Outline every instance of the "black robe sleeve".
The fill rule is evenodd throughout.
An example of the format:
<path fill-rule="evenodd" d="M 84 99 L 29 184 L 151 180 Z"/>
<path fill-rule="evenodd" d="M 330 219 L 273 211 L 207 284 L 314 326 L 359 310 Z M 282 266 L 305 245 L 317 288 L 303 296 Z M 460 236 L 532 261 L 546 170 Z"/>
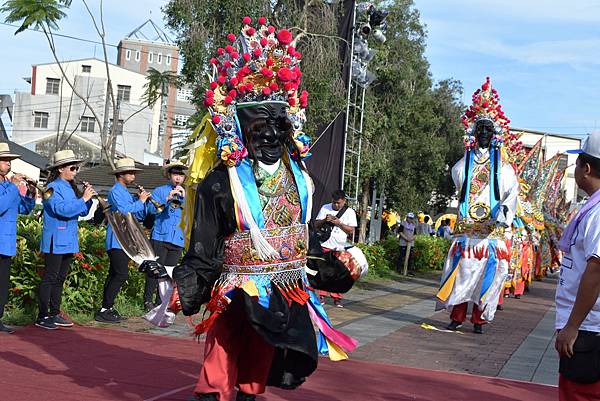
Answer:
<path fill-rule="evenodd" d="M 236 230 L 236 224 L 233 198 L 231 193 L 227 171 L 224 167 L 219 166 L 208 175 L 199 186 L 196 197 L 193 226 L 189 246 L 181 265 L 175 268 L 173 277 L 177 284 L 180 299 L 184 315 L 188 316 L 199 312 L 201 305 L 210 299 L 211 290 L 213 285 L 220 275 L 223 262 L 223 255 L 224 239 Z"/>

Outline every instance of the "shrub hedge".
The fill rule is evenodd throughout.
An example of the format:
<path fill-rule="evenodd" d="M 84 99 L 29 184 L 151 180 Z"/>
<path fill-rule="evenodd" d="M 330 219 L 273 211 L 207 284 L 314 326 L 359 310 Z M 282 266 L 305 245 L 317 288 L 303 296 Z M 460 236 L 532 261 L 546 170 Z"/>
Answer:
<path fill-rule="evenodd" d="M 90 314 L 100 306 L 104 281 L 108 272 L 109 261 L 104 245 L 106 230 L 105 226 L 94 226 L 81 221 L 79 226 L 80 252 L 75 255 L 64 288 L 62 309 L 71 314 Z M 42 225 L 40 217 L 32 216 L 21 216 L 18 221 L 17 254 L 13 259 L 9 302 L 10 308 L 22 310 L 30 314 L 37 310 L 37 291 L 43 272 L 43 256 L 39 250 Z M 359 244 L 369 263 L 369 276 L 384 278 L 392 276 L 399 253 L 399 241 L 394 235 L 374 244 Z M 417 236 L 415 240 L 414 254 L 414 263 L 417 270 L 442 269 L 450 244 L 448 240 L 435 237 Z M 129 278 L 120 292 L 117 304 L 134 305 L 142 306 L 143 300 L 144 276 L 138 272 L 132 263 Z"/>

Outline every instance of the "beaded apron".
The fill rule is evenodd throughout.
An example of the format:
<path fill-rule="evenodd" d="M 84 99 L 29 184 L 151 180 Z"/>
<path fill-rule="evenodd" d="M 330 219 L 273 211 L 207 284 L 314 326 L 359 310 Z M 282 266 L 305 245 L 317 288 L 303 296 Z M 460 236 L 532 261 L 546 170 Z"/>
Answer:
<path fill-rule="evenodd" d="M 258 303 L 268 309 L 272 286 L 276 287 L 289 304 L 296 302 L 303 305 L 310 298 L 304 287 L 307 282 L 305 270 L 308 240 L 308 229 L 306 224 L 300 223 L 302 211 L 297 188 L 292 175 L 282 163 L 282 167 L 271 177 L 263 182 L 259 189 L 265 222 L 265 228 L 261 230 L 262 235 L 277 252 L 279 256 L 276 260 L 261 260 L 253 246 L 249 231 L 237 231 L 226 238 L 224 242 L 224 261 L 221 274 L 213 288 L 211 299 L 207 306 L 212 315 L 196 327 L 196 335 L 205 332 L 215 318 L 227 308 L 232 291 L 240 289 L 253 297 L 258 297 Z"/>

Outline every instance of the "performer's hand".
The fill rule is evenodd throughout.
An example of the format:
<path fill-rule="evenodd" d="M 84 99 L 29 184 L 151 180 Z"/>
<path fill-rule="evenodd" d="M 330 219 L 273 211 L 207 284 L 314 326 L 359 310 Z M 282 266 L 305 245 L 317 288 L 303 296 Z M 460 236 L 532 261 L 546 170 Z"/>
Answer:
<path fill-rule="evenodd" d="M 168 274 L 164 266 L 158 262 L 154 260 L 144 260 L 138 269 L 141 273 L 146 273 L 149 278 L 159 279 L 168 277 Z"/>
<path fill-rule="evenodd" d="M 570 358 L 574 355 L 573 347 L 578 335 L 578 329 L 574 327 L 567 325 L 563 329 L 559 331 L 556 338 L 555 347 L 561 357 L 566 357 Z"/>
<path fill-rule="evenodd" d="M 93 196 L 97 195 L 96 191 L 94 189 L 91 185 L 87 185 L 84 189 L 83 195 L 82 197 L 86 202 L 90 200 Z"/>
<path fill-rule="evenodd" d="M 151 195 L 150 193 L 144 190 L 139 193 L 139 199 L 144 203 L 146 202 Z"/>
<path fill-rule="evenodd" d="M 18 186 L 21 182 L 25 180 L 24 176 L 23 175 L 18 173 L 14 173 L 11 178 L 12 183 Z"/>

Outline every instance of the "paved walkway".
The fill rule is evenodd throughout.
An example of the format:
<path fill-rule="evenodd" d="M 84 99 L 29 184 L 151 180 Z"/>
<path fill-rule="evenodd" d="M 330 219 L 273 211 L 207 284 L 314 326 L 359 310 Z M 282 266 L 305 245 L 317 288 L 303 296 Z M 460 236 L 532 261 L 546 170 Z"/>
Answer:
<path fill-rule="evenodd" d="M 345 296 L 343 308 L 326 307 L 335 326 L 359 341 L 360 346 L 350 357 L 354 359 L 420 368 L 467 373 L 485 376 L 498 377 L 552 385 L 557 385 L 558 359 L 554 350 L 554 302 L 555 280 L 547 279 L 543 282 L 534 282 L 530 291 L 520 299 L 509 298 L 504 300 L 504 310 L 497 313 L 494 322 L 484 327 L 485 335 L 477 335 L 471 332 L 472 326 L 467 322 L 458 333 L 427 330 L 420 326 L 422 322 L 443 330 L 449 321 L 448 313 L 444 311 L 435 312 L 435 303 L 433 299 L 438 287 L 438 279 L 412 278 L 404 280 L 379 283 L 363 283 Z M 189 329 L 185 321 L 178 318 L 177 324 L 168 329 L 149 329 L 151 333 L 189 337 Z M 147 330 L 147 326 L 143 322 L 140 326 Z"/>

